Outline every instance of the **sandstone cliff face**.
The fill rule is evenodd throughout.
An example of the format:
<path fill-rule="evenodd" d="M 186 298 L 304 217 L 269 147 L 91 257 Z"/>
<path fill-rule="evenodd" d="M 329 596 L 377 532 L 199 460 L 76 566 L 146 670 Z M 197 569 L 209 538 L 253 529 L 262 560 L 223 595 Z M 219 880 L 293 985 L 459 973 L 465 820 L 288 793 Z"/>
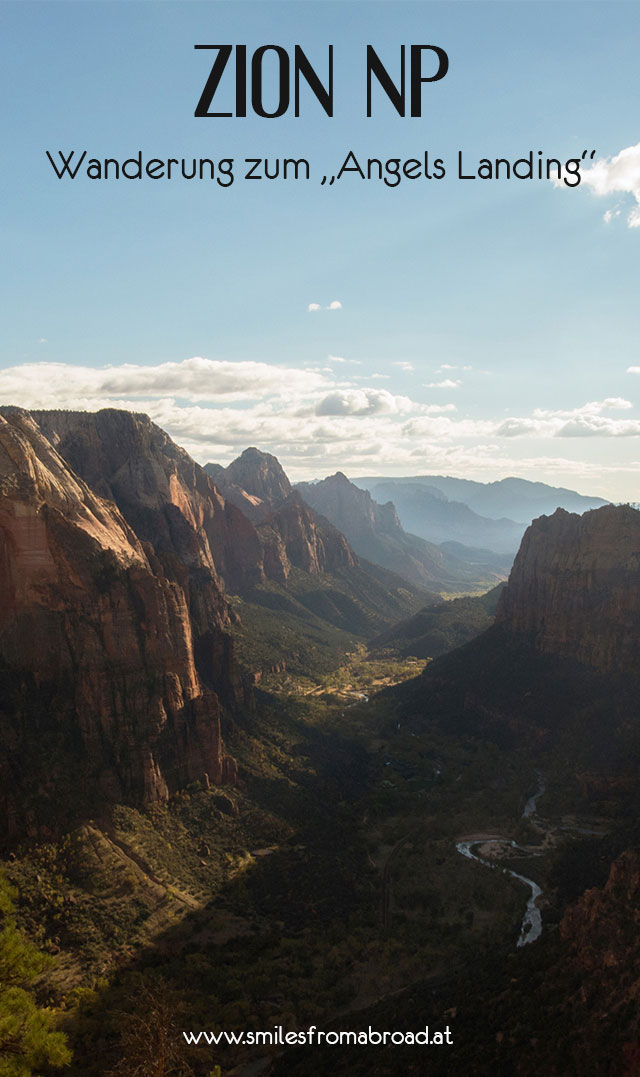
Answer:
<path fill-rule="evenodd" d="M 292 491 L 290 482 L 277 458 L 254 447 L 249 447 L 224 470 L 224 484 L 235 486 L 261 501 L 276 503 L 288 497 Z"/>
<path fill-rule="evenodd" d="M 345 537 L 327 521 L 321 519 L 306 506 L 298 493 L 293 491 L 285 501 L 275 506 L 257 530 L 267 543 L 281 541 L 289 563 L 310 574 L 314 575 L 357 564 L 357 559 Z"/>
<path fill-rule="evenodd" d="M 535 520 L 525 534 L 497 613 L 496 622 L 514 636 L 528 638 L 537 651 L 576 660 L 601 672 L 640 673 L 640 512 L 627 506 L 606 506 L 579 516 L 559 509 L 551 516 Z"/>
<path fill-rule="evenodd" d="M 233 780 L 236 766 L 224 753 L 220 731 L 220 707 L 217 695 L 201 679 L 186 589 L 179 583 L 177 564 L 172 577 L 160 570 L 154 552 L 142 542 L 114 503 L 98 495 L 71 469 L 29 414 L 18 409 L 1 409 L 0 420 L 0 738 L 3 747 L 0 766 L 1 840 L 42 833 L 67 817 L 116 800 L 161 800 L 185 783 L 208 776 L 214 782 Z M 224 650 L 225 602 L 219 591 L 214 609 L 218 648 Z M 149 502 L 153 504 L 154 490 L 149 482 Z"/>
<path fill-rule="evenodd" d="M 224 497 L 238 507 L 256 526 L 264 547 L 263 562 L 266 576 L 278 580 L 286 580 L 293 565 L 311 574 L 317 574 L 357 564 L 357 558 L 343 534 L 325 519 L 318 516 L 303 500 L 299 493 L 293 490 L 285 472 L 276 458 L 255 448 L 249 448 L 227 467 L 205 465 Z"/>
<path fill-rule="evenodd" d="M 317 483 L 299 483 L 297 488 L 309 505 L 326 516 L 355 543 L 365 541 L 372 535 L 403 535 L 404 533 L 394 506 L 391 502 L 381 505 L 374 501 L 367 490 L 360 489 L 350 482 L 342 472 L 337 473 Z"/>
<path fill-rule="evenodd" d="M 141 538 L 152 543 L 164 569 L 171 578 L 186 564 L 194 592 L 194 616 L 198 616 L 197 605 L 204 606 L 205 619 L 227 623 L 228 612 L 218 579 L 223 579 L 228 590 L 235 590 L 264 580 L 261 543 L 246 516 L 224 498 L 204 470 L 145 415 L 105 408 L 97 413 L 52 411 L 31 413 L 43 432 L 73 469 L 97 493 L 113 500 Z"/>

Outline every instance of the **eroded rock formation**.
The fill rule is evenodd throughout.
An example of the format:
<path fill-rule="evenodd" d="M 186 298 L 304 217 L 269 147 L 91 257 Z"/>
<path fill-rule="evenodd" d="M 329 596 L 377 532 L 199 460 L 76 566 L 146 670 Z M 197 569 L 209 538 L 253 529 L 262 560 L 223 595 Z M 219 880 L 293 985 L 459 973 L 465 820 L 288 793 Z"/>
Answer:
<path fill-rule="evenodd" d="M 580 516 L 559 509 L 551 516 L 535 520 L 525 534 L 497 613 L 496 622 L 515 637 L 528 638 L 537 651 L 576 660 L 601 672 L 640 673 L 640 512 L 628 506 L 608 505 Z"/>
<path fill-rule="evenodd" d="M 200 672 L 202 667 L 213 677 L 217 666 L 225 691 L 232 691 L 236 678 L 224 626 L 229 614 L 212 567 L 202 563 L 203 551 L 194 550 L 192 564 L 175 562 L 167 572 L 152 544 L 142 540 L 113 501 L 99 495 L 71 469 L 31 414 L 9 407 L 0 412 L 0 735 L 2 746 L 0 781 L 4 840 L 51 831 L 71 817 L 116 800 L 161 800 L 185 783 L 208 776 L 213 783 L 234 779 L 235 763 L 223 752 L 218 695 Z M 193 567 L 201 568 L 203 585 L 197 603 L 190 594 Z M 147 475 L 148 502 L 151 510 L 157 495 Z M 211 653 L 202 645 L 208 631 Z"/>

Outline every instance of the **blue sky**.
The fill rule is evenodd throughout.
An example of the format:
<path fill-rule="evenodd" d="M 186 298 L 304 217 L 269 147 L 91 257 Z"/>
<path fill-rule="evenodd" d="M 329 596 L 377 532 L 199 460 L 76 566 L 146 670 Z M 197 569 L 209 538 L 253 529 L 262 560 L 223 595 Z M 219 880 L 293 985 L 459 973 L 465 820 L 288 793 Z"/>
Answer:
<path fill-rule="evenodd" d="M 199 460 L 229 461 L 249 443 L 277 454 L 293 478 L 321 476 L 340 468 L 350 474 L 450 473 L 486 480 L 516 474 L 618 499 L 639 500 L 640 462 L 640 256 L 639 5 L 614 3 L 298 3 L 29 3 L 0 3 L 4 113 L 0 158 L 3 318 L 0 327 L 0 396 L 5 403 L 68 407 L 122 406 L 148 412 Z M 193 50 L 194 43 L 301 45 L 322 73 L 329 42 L 335 49 L 335 116 L 329 119 L 308 94 L 300 117 L 197 119 L 193 116 L 212 54 Z M 400 44 L 438 44 L 448 52 L 451 67 L 445 79 L 424 88 L 422 118 L 401 118 L 378 91 L 372 119 L 365 118 L 365 44 L 372 44 L 395 74 Z M 226 189 L 211 181 L 56 179 L 45 150 L 82 151 L 95 158 L 234 158 L 234 183 Z M 547 181 L 458 179 L 457 152 L 473 172 L 482 157 L 520 158 L 530 151 L 566 160 L 586 149 L 597 153 L 579 188 L 558 187 Z M 336 172 L 351 149 L 365 166 L 368 159 L 441 157 L 448 173 L 443 180 L 403 180 L 396 188 L 350 174 L 329 188 L 319 178 Z M 244 158 L 307 158 L 310 181 L 243 181 Z"/>

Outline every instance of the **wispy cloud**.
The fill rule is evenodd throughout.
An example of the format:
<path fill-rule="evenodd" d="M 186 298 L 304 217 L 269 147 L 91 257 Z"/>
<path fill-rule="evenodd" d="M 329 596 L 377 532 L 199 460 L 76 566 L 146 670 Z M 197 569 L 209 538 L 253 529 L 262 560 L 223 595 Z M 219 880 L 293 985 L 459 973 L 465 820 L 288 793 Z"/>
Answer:
<path fill-rule="evenodd" d="M 432 389 L 447 389 L 451 390 L 456 389 L 463 383 L 459 380 L 455 380 L 448 378 L 441 380 L 442 381 L 426 383 L 425 387 Z"/>
<path fill-rule="evenodd" d="M 404 372 L 413 372 L 415 368 L 411 362 L 405 361 L 396 361 L 392 364 L 397 367 Z"/>
<path fill-rule="evenodd" d="M 335 356 L 330 354 L 327 358 L 329 362 L 341 364 L 347 363 L 353 365 L 362 365 L 362 360 L 343 358 L 345 357 Z"/>
<path fill-rule="evenodd" d="M 589 402 L 577 408 L 564 410 L 534 409 L 531 417 L 516 418 L 510 417 L 499 424 L 495 430 L 496 436 L 503 437 L 632 437 L 640 435 L 640 420 L 615 418 L 602 413 L 609 411 L 629 410 L 634 405 L 622 398 L 606 398 L 605 400 Z"/>
<path fill-rule="evenodd" d="M 591 167 L 581 170 L 581 183 L 587 186 L 598 196 L 602 197 L 617 193 L 625 193 L 633 196 L 635 204 L 628 212 L 626 220 L 629 228 L 640 228 L 640 142 L 622 150 L 615 156 L 596 160 Z M 607 224 L 622 211 L 616 207 L 604 213 L 604 219 Z"/>

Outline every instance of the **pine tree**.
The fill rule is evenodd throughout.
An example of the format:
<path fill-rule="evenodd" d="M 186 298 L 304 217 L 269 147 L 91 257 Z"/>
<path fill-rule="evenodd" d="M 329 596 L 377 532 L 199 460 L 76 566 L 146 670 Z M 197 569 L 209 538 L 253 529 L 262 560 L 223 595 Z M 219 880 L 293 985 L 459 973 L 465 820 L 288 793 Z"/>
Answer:
<path fill-rule="evenodd" d="M 54 1016 L 50 1010 L 38 1006 L 34 991 L 34 982 L 51 960 L 21 934 L 16 925 L 14 901 L 15 895 L 4 876 L 0 875 L 0 1077 L 29 1077 L 43 1067 L 59 1068 L 69 1064 L 71 1057 L 65 1036 L 53 1028 Z"/>

